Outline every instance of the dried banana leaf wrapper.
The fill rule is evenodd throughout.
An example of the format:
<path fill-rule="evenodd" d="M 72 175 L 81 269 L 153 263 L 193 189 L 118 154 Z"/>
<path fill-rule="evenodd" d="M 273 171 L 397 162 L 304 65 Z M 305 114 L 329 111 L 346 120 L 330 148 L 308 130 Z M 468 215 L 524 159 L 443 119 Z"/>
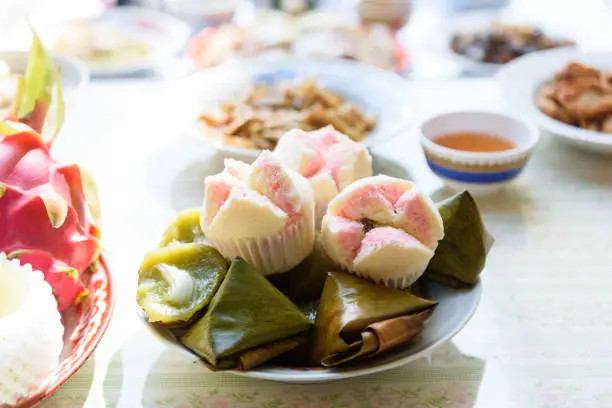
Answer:
<path fill-rule="evenodd" d="M 494 242 L 493 238 L 485 229 L 477 205 L 469 192 L 465 191 L 441 202 L 438 206 L 444 225 L 445 236 L 439 243 L 434 255 L 423 277 L 454 288 L 467 287 L 472 287 L 478 282 L 479 276 L 485 265 L 487 255 Z"/>
<path fill-rule="evenodd" d="M 420 298 L 408 292 L 388 288 L 343 272 L 330 272 L 327 277 L 321 298 L 316 319 L 316 327 L 310 357 L 311 364 L 321 365 L 331 367 L 366 359 L 410 342 L 422 331 L 425 323 L 434 310 L 436 302 Z"/>
<path fill-rule="evenodd" d="M 291 350 L 304 342 L 313 326 L 301 310 L 245 261 L 240 259 L 234 259 L 223 282 L 216 293 L 203 317 L 194 324 L 180 340 L 182 344 L 198 355 L 213 369 L 219 370 L 232 369 L 249 369 Z"/>
<path fill-rule="evenodd" d="M 308 367 L 312 365 L 310 362 L 310 355 L 314 339 L 315 330 L 312 330 L 302 343 L 297 347 L 275 359 L 272 363 L 279 366 L 292 367 Z M 313 325 L 315 324 L 317 314 L 319 305 L 319 298 L 306 302 L 297 304 L 302 312 Z"/>
<path fill-rule="evenodd" d="M 341 269 L 328 255 L 323 246 L 320 233 L 317 233 L 315 239 L 313 250 L 309 256 L 297 266 L 288 272 L 267 277 L 275 286 L 291 300 L 300 306 L 304 304 L 320 298 L 327 277 L 327 273 L 336 270 Z"/>

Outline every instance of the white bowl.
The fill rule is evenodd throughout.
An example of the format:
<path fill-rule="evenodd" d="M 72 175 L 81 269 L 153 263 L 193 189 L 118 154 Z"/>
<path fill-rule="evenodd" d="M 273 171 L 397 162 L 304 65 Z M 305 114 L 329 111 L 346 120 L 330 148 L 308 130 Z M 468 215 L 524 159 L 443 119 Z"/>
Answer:
<path fill-rule="evenodd" d="M 81 61 L 73 57 L 65 55 L 53 53 L 52 58 L 55 64 L 60 67 L 63 94 L 66 104 L 72 104 L 76 100 L 88 83 L 90 79 L 90 74 L 86 65 Z M 0 61 L 6 62 L 12 72 L 21 74 L 25 73 L 28 61 L 29 51 L 6 50 L 0 52 Z"/>
<path fill-rule="evenodd" d="M 530 119 L 540 128 L 547 131 L 574 146 L 600 153 L 612 154 L 612 134 L 608 134 L 584 129 L 569 125 L 548 116 L 540 111 L 535 104 L 536 93 L 540 86 L 552 79 L 556 72 L 562 69 L 571 61 L 579 61 L 598 68 L 612 70 L 612 52 L 595 53 L 591 52 L 581 52 L 576 49 L 564 48 L 542 51 L 524 56 L 507 64 L 497 73 L 496 78 L 500 86 L 508 108 Z"/>
<path fill-rule="evenodd" d="M 421 125 L 421 143 L 430 169 L 450 187 L 459 190 L 468 189 L 475 193 L 485 193 L 495 191 L 515 179 L 522 171 L 539 139 L 539 132 L 534 125 L 517 117 L 499 113 L 489 112 L 468 112 L 444 113 L 429 119 Z M 491 134 L 509 141 L 517 147 L 509 150 L 496 152 L 472 152 L 447 148 L 435 143 L 434 139 L 442 135 L 456 132 L 473 132 Z"/>
<path fill-rule="evenodd" d="M 214 110 L 221 103 L 237 95 L 243 94 L 249 91 L 254 81 L 265 77 L 275 81 L 284 76 L 299 78 L 316 77 L 325 88 L 341 95 L 361 108 L 367 113 L 377 117 L 377 125 L 363 143 L 370 147 L 394 137 L 407 133 L 410 125 L 411 99 L 407 97 L 406 82 L 396 74 L 358 62 L 338 60 L 322 60 L 291 58 L 267 58 L 263 57 L 225 64 L 199 72 L 187 79 L 181 92 L 181 98 L 185 104 L 185 112 L 186 133 L 199 139 L 221 152 L 224 156 L 250 161 L 257 157 L 262 150 L 236 147 L 225 144 L 219 132 L 212 132 L 198 117 L 202 112 Z"/>

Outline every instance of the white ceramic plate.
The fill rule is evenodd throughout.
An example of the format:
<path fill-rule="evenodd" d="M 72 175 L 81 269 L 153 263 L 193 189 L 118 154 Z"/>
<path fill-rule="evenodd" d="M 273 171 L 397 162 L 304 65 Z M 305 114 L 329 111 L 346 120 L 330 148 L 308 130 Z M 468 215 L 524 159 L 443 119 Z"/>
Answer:
<path fill-rule="evenodd" d="M 500 85 L 504 97 L 509 107 L 533 121 L 540 128 L 551 133 L 564 141 L 581 148 L 600 153 L 612 153 L 612 135 L 584 129 L 569 125 L 545 115 L 535 106 L 535 97 L 537 89 L 552 78 L 556 72 L 562 69 L 568 62 L 577 61 L 603 69 L 612 69 L 612 53 L 588 53 L 570 48 L 562 48 L 537 52 L 522 57 L 507 64 L 497 73 L 496 78 Z"/>
<path fill-rule="evenodd" d="M 98 22 L 106 22 L 118 25 L 127 32 L 129 36 L 148 46 L 149 51 L 141 57 L 127 62 L 121 61 L 97 63 L 88 63 L 93 76 L 117 76 L 126 75 L 157 68 L 164 62 L 178 54 L 182 49 L 190 35 L 190 29 L 185 23 L 169 15 L 143 8 L 135 7 L 121 7 L 108 10 L 98 17 L 87 20 L 94 24 Z M 50 44 L 54 44 L 57 40 L 61 26 L 48 29 L 45 38 Z"/>
<path fill-rule="evenodd" d="M 283 367 L 266 365 L 247 371 L 229 371 L 234 374 L 248 377 L 290 383 L 319 383 L 339 380 L 366 375 L 388 370 L 405 364 L 431 354 L 436 348 L 452 338 L 465 326 L 476 311 L 481 295 L 482 289 L 481 282 L 471 289 L 457 290 L 431 282 L 425 281 L 420 285 L 424 297 L 436 300 L 438 305 L 421 334 L 409 345 L 369 359 L 357 364 L 353 364 L 340 368 L 316 368 L 312 369 Z M 387 174 L 394 177 L 409 178 L 405 170 L 397 163 L 377 155 L 373 153 L 373 168 L 375 174 Z M 165 330 L 158 330 L 152 325 L 148 324 L 146 317 L 139 308 L 140 315 L 145 325 L 157 336 L 165 341 L 169 346 L 174 347 L 193 357 L 193 353 L 170 337 Z M 202 199 L 194 197 L 194 202 Z"/>
<path fill-rule="evenodd" d="M 349 61 L 336 61 L 288 58 L 282 59 L 255 58 L 226 64 L 197 73 L 187 79 L 180 98 L 186 104 L 184 121 L 188 124 L 185 132 L 207 143 L 227 156 L 251 161 L 259 154 L 260 150 L 235 147 L 224 144 L 222 138 L 207 130 L 207 126 L 197 118 L 201 113 L 216 110 L 221 103 L 232 97 L 249 91 L 253 82 L 259 80 L 276 80 L 284 78 L 301 78 L 316 77 L 325 88 L 341 95 L 361 108 L 367 113 L 377 117 L 377 126 L 363 142 L 370 147 L 407 132 L 412 118 L 411 99 L 406 90 L 406 82 L 396 74 L 361 63 Z"/>
<path fill-rule="evenodd" d="M 289 383 L 319 383 L 340 380 L 371 374 L 388 370 L 401 366 L 431 354 L 436 348 L 452 338 L 465 326 L 476 311 L 481 296 L 482 288 L 480 282 L 472 289 L 457 290 L 431 282 L 426 281 L 420 286 L 424 297 L 438 301 L 438 305 L 424 329 L 414 342 L 406 346 L 356 364 L 350 364 L 341 368 L 308 368 L 302 367 L 294 368 L 266 365 L 247 371 L 228 371 L 234 374 L 246 377 Z M 141 313 L 141 317 L 146 325 L 158 336 L 171 346 L 179 349 L 191 356 L 195 355 L 171 338 L 165 331 L 156 329 L 146 322 L 146 317 Z"/>

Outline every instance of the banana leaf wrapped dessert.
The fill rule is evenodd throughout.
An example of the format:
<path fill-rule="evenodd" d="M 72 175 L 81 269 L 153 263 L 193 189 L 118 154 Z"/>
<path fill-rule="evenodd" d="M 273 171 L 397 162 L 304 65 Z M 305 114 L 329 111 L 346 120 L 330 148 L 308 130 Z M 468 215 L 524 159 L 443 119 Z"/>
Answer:
<path fill-rule="evenodd" d="M 252 367 L 295 348 L 305 341 L 305 336 L 312 328 L 312 324 L 298 308 L 250 265 L 242 259 L 233 259 L 226 278 L 212 300 L 205 315 L 180 339 L 181 343 L 203 358 L 212 368 L 225 369 L 248 369 Z"/>
<path fill-rule="evenodd" d="M 409 342 L 422 331 L 425 323 L 434 311 L 436 302 L 420 298 L 408 292 L 389 288 L 343 272 L 332 272 L 328 275 L 320 301 L 316 321 L 316 328 L 311 353 L 311 363 L 331 367 L 370 357 Z"/>
<path fill-rule="evenodd" d="M 444 238 L 438 243 L 438 247 L 425 272 L 424 277 L 455 288 L 473 286 L 478 282 L 479 276 L 485 265 L 487 254 L 494 241 L 485 229 L 478 209 L 474 199 L 468 191 L 464 191 L 438 204 L 438 208 L 443 221 L 445 234 Z"/>

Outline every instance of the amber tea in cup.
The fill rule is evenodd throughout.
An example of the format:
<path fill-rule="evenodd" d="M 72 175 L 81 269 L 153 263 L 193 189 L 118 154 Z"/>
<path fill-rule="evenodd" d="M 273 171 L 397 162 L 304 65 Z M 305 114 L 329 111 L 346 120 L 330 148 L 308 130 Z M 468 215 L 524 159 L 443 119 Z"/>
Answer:
<path fill-rule="evenodd" d="M 470 152 L 498 152 L 510 150 L 516 148 L 516 145 L 510 141 L 493 134 L 476 132 L 454 132 L 443 134 L 432 139 L 433 142 L 443 147 Z"/>

